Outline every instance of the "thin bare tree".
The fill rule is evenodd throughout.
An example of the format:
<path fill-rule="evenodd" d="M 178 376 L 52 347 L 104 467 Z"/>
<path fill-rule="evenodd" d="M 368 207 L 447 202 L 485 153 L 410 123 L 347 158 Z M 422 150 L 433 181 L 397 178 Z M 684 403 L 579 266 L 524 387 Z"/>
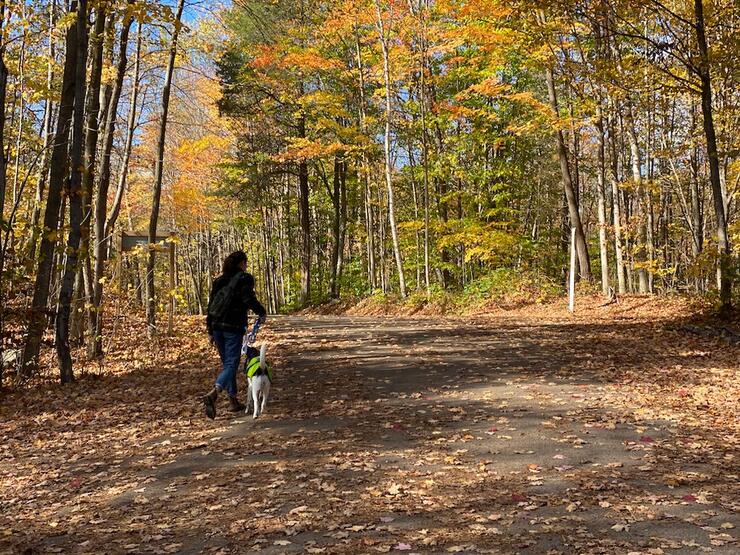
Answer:
<path fill-rule="evenodd" d="M 179 0 L 173 25 L 169 56 L 162 93 L 161 117 L 157 142 L 153 189 L 152 207 L 148 232 L 149 250 L 147 263 L 146 284 L 147 301 L 146 306 L 148 329 L 149 337 L 156 335 L 156 305 L 154 272 L 156 256 L 156 249 L 157 229 L 159 216 L 163 175 L 164 157 L 168 116 L 173 76 L 176 62 L 178 37 L 181 29 L 181 20 L 184 7 L 184 0 Z"/>

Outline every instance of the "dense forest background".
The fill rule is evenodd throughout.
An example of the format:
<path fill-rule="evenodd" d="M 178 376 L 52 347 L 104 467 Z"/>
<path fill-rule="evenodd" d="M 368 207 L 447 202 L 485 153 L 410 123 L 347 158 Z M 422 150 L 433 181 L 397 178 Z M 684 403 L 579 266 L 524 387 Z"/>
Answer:
<path fill-rule="evenodd" d="M 274 313 L 334 299 L 379 296 L 422 303 L 449 298 L 470 301 L 525 290 L 533 301 L 564 292 L 572 232 L 581 286 L 606 295 L 691 293 L 710 296 L 726 311 L 737 296 L 738 193 L 740 182 L 740 9 L 735 1 L 603 0 L 540 2 L 509 0 L 380 1 L 239 0 L 232 3 L 137 0 L 8 0 L 0 3 L 0 147 L 0 347 L 4 367 L 27 379 L 37 371 L 43 345 L 54 345 L 62 381 L 74 380 L 72 349 L 84 344 L 89 358 L 101 357 L 118 315 L 140 308 L 146 311 L 150 336 L 165 332 L 168 312 L 203 314 L 211 281 L 228 251 L 244 248 L 264 301 Z"/>

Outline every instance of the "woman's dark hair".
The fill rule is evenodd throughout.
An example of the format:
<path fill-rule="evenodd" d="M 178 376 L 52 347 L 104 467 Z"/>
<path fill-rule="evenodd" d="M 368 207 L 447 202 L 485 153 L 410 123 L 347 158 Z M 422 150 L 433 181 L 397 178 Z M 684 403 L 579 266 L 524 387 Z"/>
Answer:
<path fill-rule="evenodd" d="M 243 251 L 239 250 L 234 252 L 227 256 L 224 261 L 222 271 L 223 275 L 228 276 L 232 276 L 241 271 L 240 264 L 247 260 L 247 256 Z"/>

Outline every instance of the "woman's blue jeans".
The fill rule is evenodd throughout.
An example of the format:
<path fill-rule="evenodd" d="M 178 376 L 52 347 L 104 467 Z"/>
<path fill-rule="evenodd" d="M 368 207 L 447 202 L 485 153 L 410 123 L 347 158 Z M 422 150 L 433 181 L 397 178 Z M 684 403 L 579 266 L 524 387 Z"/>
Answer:
<path fill-rule="evenodd" d="M 217 330 L 213 330 L 213 338 L 220 356 L 222 363 L 222 370 L 216 381 L 216 386 L 225 391 L 232 397 L 236 397 L 238 391 L 236 378 L 240 362 L 242 342 L 244 333 Z"/>

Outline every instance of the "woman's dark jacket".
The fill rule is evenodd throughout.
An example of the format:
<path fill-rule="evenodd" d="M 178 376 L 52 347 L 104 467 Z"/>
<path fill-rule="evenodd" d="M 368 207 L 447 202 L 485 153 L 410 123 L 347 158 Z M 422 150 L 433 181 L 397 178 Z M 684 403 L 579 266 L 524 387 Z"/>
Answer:
<path fill-rule="evenodd" d="M 212 319 L 211 315 L 207 315 L 206 324 L 209 335 L 214 330 L 220 330 L 241 333 L 246 331 L 248 310 L 252 310 L 260 317 L 266 316 L 266 310 L 257 299 L 254 290 L 255 281 L 251 274 L 244 272 L 240 272 L 234 296 L 228 309 L 217 321 Z M 226 286 L 233 276 L 226 276 L 222 275 L 214 280 L 209 299 L 209 305 L 217 291 Z"/>

